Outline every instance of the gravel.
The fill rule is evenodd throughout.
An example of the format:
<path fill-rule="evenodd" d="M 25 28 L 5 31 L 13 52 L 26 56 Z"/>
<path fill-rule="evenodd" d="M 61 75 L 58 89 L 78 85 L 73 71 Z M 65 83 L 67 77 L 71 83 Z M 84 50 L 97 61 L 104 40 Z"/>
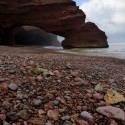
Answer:
<path fill-rule="evenodd" d="M 124 125 L 124 119 L 115 117 L 109 117 L 103 112 L 100 113 L 97 109 L 101 107 L 105 107 L 106 105 L 104 97 L 108 89 L 113 89 L 117 91 L 125 97 L 125 79 L 124 81 L 125 73 L 125 60 L 111 58 L 99 57 L 90 57 L 78 55 L 57 53 L 50 50 L 43 49 L 42 47 L 5 47 L 1 46 L 0 49 L 0 100 L 0 109 L 1 119 L 3 119 L 3 115 L 5 120 L 0 120 L 0 124 L 7 125 L 18 125 L 22 124 L 26 125 L 30 124 L 36 125 L 34 124 L 58 125 L 79 125 L 83 124 L 98 125 L 109 125 L 114 123 L 120 125 Z M 112 106 L 115 108 L 119 108 L 120 112 L 122 110 L 123 116 L 125 112 L 125 102 L 121 102 Z"/>

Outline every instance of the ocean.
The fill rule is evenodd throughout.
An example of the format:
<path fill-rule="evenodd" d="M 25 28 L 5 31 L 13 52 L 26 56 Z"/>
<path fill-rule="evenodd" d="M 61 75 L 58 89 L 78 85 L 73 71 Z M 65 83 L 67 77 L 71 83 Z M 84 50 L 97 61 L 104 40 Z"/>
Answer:
<path fill-rule="evenodd" d="M 54 50 L 65 53 L 73 53 L 82 55 L 91 56 L 98 56 L 111 57 L 123 59 L 125 59 L 125 42 L 109 42 L 109 47 L 107 48 L 76 48 L 68 50 L 65 50 L 61 47 L 51 47 L 53 46 L 49 47 L 44 47 L 47 48 L 54 49 Z"/>

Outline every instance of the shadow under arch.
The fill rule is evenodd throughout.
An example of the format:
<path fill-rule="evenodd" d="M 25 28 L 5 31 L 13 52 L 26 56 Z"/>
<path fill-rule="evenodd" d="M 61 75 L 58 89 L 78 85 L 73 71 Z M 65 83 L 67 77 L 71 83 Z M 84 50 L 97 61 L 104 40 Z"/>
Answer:
<path fill-rule="evenodd" d="M 5 37 L 3 37 L 2 42 L 3 45 L 15 46 L 16 45 L 31 45 L 46 46 L 61 46 L 61 43 L 58 41 L 57 36 L 57 35 L 47 32 L 40 28 L 33 26 L 27 26 L 23 25 L 25 26 L 20 26 L 14 27 L 5 31 Z"/>

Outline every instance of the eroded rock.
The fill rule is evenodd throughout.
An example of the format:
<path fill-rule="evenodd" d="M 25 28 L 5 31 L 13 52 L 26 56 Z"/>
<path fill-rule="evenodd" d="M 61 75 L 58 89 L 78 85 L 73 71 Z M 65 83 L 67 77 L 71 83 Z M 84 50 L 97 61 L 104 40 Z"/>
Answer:
<path fill-rule="evenodd" d="M 84 12 L 77 7 L 75 2 L 71 0 L 46 0 L 48 1 L 42 0 L 24 0 L 26 1 L 11 0 L 11 2 L 7 0 L 0 0 L 0 34 L 1 44 L 4 44 L 11 45 L 15 44 L 15 34 L 14 29 L 20 26 L 34 26 L 40 28 L 45 31 L 51 33 L 65 37 L 65 39 L 62 43 L 63 48 L 82 47 L 108 47 L 107 40 L 107 38 L 104 32 L 99 29 L 95 24 L 90 22 L 86 23 L 85 22 L 86 14 L 85 16 Z"/>

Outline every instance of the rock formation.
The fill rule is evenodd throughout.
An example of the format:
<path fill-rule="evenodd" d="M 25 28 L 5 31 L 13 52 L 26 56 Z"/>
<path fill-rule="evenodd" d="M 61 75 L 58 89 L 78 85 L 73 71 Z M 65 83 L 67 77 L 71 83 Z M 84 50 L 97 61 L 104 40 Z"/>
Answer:
<path fill-rule="evenodd" d="M 71 36 L 73 37 L 70 37 L 63 41 L 62 45 L 65 47 L 71 47 L 69 48 L 77 47 L 92 48 L 101 47 L 99 48 L 104 47 L 108 47 L 106 40 L 107 38 L 104 32 L 99 29 L 95 24 L 91 22 L 87 22 L 87 24 L 86 22 L 80 31 L 79 32 L 81 33 L 75 33 L 74 31 L 74 35 Z M 70 41 L 72 42 L 67 42 Z"/>
<path fill-rule="evenodd" d="M 64 48 L 79 47 L 108 47 L 107 40 L 107 38 L 104 32 L 98 29 L 96 25 L 92 23 L 85 23 L 85 20 L 86 16 L 82 10 L 81 10 L 77 7 L 75 2 L 71 0 L 19 0 L 0 0 L 0 30 L 1 44 L 8 44 L 12 45 L 15 44 L 15 34 L 14 29 L 20 26 L 34 26 L 42 29 L 46 31 L 47 32 L 51 33 L 65 37 L 65 39 L 62 43 L 62 44 Z"/>

